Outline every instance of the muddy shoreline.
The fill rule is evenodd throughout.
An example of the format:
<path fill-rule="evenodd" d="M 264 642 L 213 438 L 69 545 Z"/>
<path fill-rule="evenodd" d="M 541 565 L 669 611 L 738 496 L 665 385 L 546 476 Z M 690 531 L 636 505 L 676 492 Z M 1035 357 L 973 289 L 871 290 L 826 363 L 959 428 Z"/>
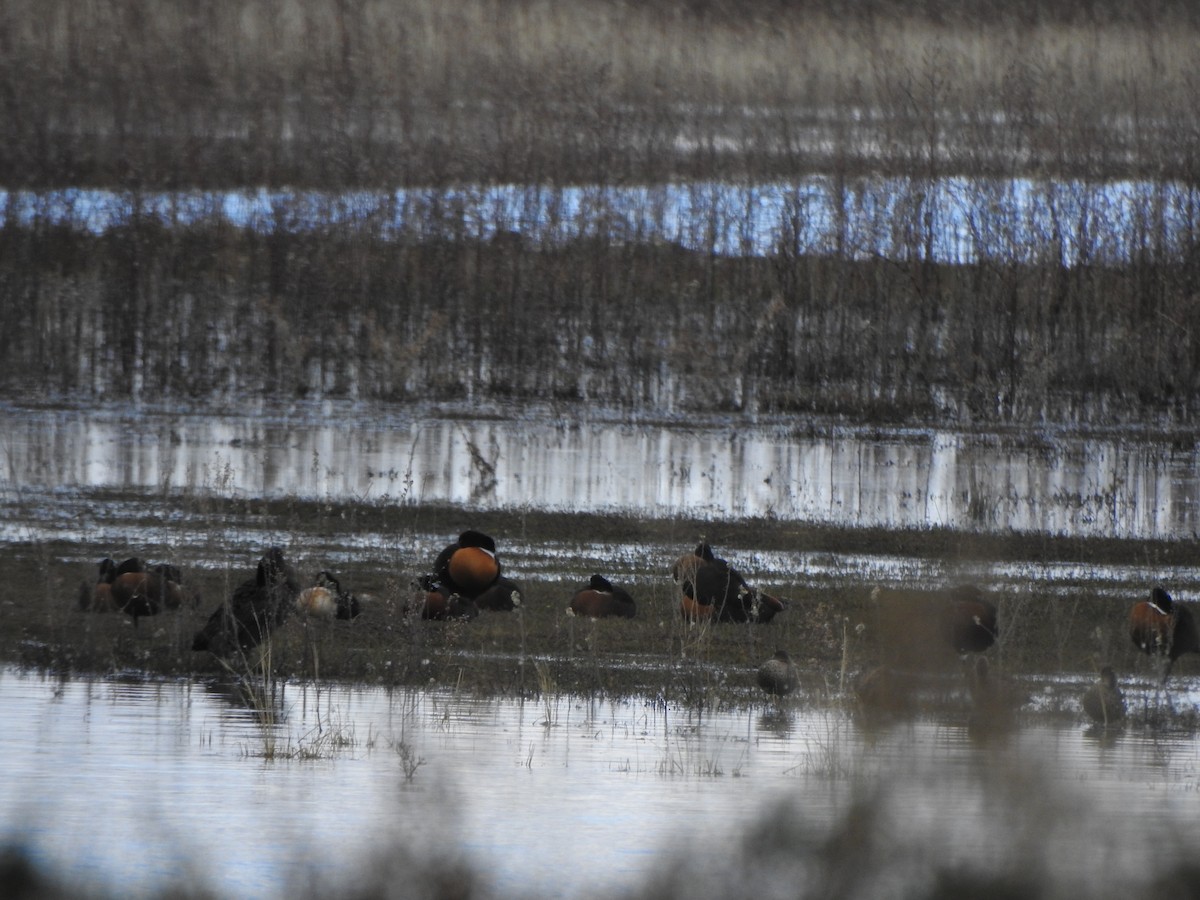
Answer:
<path fill-rule="evenodd" d="M 254 501 L 253 513 L 293 530 L 289 549 L 306 579 L 319 562 L 302 553 L 308 539 L 336 542 L 335 523 L 344 529 L 400 527 L 453 536 L 466 523 L 496 535 L 503 555 L 506 538 L 532 547 L 543 541 L 560 547 L 553 563 L 514 559 L 507 572 L 521 583 L 527 596 L 522 614 L 486 613 L 471 622 L 421 622 L 402 614 L 412 581 L 430 561 L 371 556 L 339 567 L 342 583 L 363 597 L 364 612 L 358 621 L 308 625 L 295 617 L 276 633 L 268 669 L 279 677 L 396 685 L 439 684 L 523 697 L 546 692 L 660 697 L 666 702 L 744 702 L 753 668 L 781 646 L 793 653 L 814 696 L 844 686 L 846 677 L 879 660 L 917 658 L 931 674 L 952 675 L 959 659 L 942 647 L 914 653 L 905 628 L 894 625 L 895 603 L 907 602 L 920 614 L 929 586 L 891 585 L 886 602 L 872 597 L 873 584 L 852 576 L 802 584 L 784 574 L 754 572 L 755 551 L 921 555 L 963 568 L 982 563 L 1059 560 L 1160 565 L 1163 571 L 1196 561 L 1192 542 L 1070 539 L 1038 536 L 827 528 L 776 522 L 667 521 L 530 511 L 465 513 L 451 506 L 408 509 L 401 527 L 394 508 L 287 501 Z M 0 547 L 9 579 L 0 600 L 0 661 L 57 675 L 118 674 L 209 679 L 229 674 L 211 655 L 190 651 L 191 636 L 230 588 L 251 573 L 256 548 L 175 547 L 173 558 L 200 602 L 134 624 L 126 615 L 82 612 L 78 604 L 79 588 L 95 577 L 95 562 L 113 548 L 69 542 Z M 999 605 L 1001 638 L 989 655 L 1004 672 L 1085 676 L 1106 661 L 1125 673 L 1148 677 L 1153 665 L 1137 653 L 1124 632 L 1129 605 L 1140 597 L 1084 581 L 1051 589 L 1034 581 L 981 584 Z M 681 621 L 666 548 L 687 549 L 703 534 L 760 586 L 788 599 L 790 607 L 770 624 L 694 626 Z M 588 575 L 607 541 L 654 547 L 658 557 L 615 561 L 609 575 L 629 588 L 639 606 L 636 619 L 594 622 L 565 615 L 570 594 Z M 1184 677 L 1200 667 L 1185 656 L 1175 670 Z M 146 558 L 161 560 L 168 547 L 141 549 Z M 227 560 L 221 567 L 188 565 L 213 557 Z M 253 675 L 263 672 L 257 657 L 246 669 Z M 227 500 L 231 513 L 248 505 Z"/>

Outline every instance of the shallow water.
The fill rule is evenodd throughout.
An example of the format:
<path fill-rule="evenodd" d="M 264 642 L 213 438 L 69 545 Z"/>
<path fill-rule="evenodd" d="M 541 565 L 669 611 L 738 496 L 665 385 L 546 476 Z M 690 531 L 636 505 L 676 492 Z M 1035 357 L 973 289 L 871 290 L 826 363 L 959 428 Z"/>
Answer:
<path fill-rule="evenodd" d="M 1200 450 L 1125 432 L 1102 437 L 1056 432 L 1033 436 L 834 428 L 800 434 L 782 421 L 737 426 L 718 419 L 687 425 L 677 422 L 565 421 L 546 415 L 470 420 L 397 407 L 323 403 L 264 412 L 215 414 L 136 407 L 89 409 L 0 407 L 5 466 L 0 473 L 0 546 L 54 543 L 64 565 L 163 547 L 196 568 L 226 569 L 231 555 L 256 557 L 261 547 L 279 543 L 316 568 L 393 570 L 399 561 L 433 559 L 448 537 L 421 527 L 421 506 L 435 503 L 470 510 L 612 512 L 649 519 L 767 520 L 784 529 L 790 523 L 925 530 L 936 526 L 961 532 L 1189 540 L 1200 530 Z M 859 584 L 917 587 L 967 580 L 1012 592 L 1076 593 L 1083 584 L 1095 595 L 1142 596 L 1147 584 L 1165 583 L 1181 601 L 1199 600 L 1200 568 L 1177 554 L 1172 565 L 1037 558 L 1005 561 L 942 559 L 894 552 L 903 541 L 877 553 L 740 548 L 733 554 L 740 569 L 790 590 Z M 503 535 L 506 566 L 516 577 L 544 581 L 576 580 L 580 571 L 604 571 L 637 587 L 659 583 L 671 560 L 696 537 L 690 531 L 663 545 L 564 534 L 560 540 L 524 541 L 519 533 Z M 206 509 L 205 498 L 326 500 L 397 511 L 381 527 L 330 521 L 297 535 L 286 517 Z"/>
<path fill-rule="evenodd" d="M 645 701 L 619 702 L 553 696 L 539 703 L 465 696 L 445 690 L 391 693 L 376 689 L 288 685 L 276 696 L 274 726 L 213 686 L 105 679 L 60 681 L 7 670 L 0 672 L 0 748 L 7 774 L 0 784 L 0 835 L 72 878 L 135 897 L 177 880 L 202 882 L 220 895 L 274 897 L 311 886 L 313 877 L 343 884 L 389 859 L 412 880 L 422 859 L 443 867 L 459 853 L 495 895 L 596 896 L 639 888 L 684 852 L 694 894 L 720 896 L 743 862 L 743 839 L 781 804 L 797 817 L 794 830 L 783 834 L 787 861 L 754 864 L 769 896 L 795 896 L 786 867 L 816 863 L 821 845 L 858 799 L 872 798 L 873 822 L 890 846 L 887 872 L 864 856 L 864 886 L 925 878 L 929 866 L 967 866 L 987 873 L 1010 871 L 1111 896 L 1149 876 L 1155 862 L 1178 862 L 1199 837 L 1200 748 L 1192 736 L 1131 730 L 1104 739 L 1074 721 L 1039 722 L 984 741 L 960 720 L 925 720 L 870 731 L 836 708 L 747 708 L 702 715 Z M 407 780 L 399 744 L 423 761 Z M 1195 704 L 1194 686 L 1174 701 Z M 1076 693 L 1080 686 L 1060 681 L 1056 689 Z"/>
<path fill-rule="evenodd" d="M 325 404 L 269 415 L 192 415 L 132 407 L 97 411 L 0 408 L 5 464 L 1 498 L 7 506 L 53 504 L 52 494 L 83 488 L 178 490 L 238 497 L 294 497 L 418 504 L 432 501 L 488 509 L 536 509 L 590 512 L 618 511 L 651 518 L 691 516 L 731 519 L 758 517 L 856 527 L 915 528 L 943 527 L 970 531 L 1043 533 L 1081 537 L 1190 538 L 1200 531 L 1200 448 L 1148 440 L 1142 433 L 1091 438 L 1058 432 L 1018 441 L 1008 436 L 918 430 L 872 431 L 833 429 L 823 435 L 798 434 L 786 423 L 738 425 L 716 421 L 699 426 L 568 422 L 556 417 L 466 420 L 410 415 L 404 409 Z M 0 539 L 35 539 L 61 534 L 63 522 L 5 516 Z"/>

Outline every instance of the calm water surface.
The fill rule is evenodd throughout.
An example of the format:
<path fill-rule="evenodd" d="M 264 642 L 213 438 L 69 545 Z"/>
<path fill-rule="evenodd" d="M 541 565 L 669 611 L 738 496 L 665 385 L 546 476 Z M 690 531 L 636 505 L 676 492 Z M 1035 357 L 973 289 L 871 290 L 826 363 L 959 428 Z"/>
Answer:
<path fill-rule="evenodd" d="M 367 563 L 385 569 L 402 560 L 433 558 L 447 537 L 404 525 L 425 502 L 479 509 L 615 512 L 653 519 L 768 517 L 778 522 L 898 529 L 948 528 L 962 531 L 1193 540 L 1200 531 L 1200 450 L 1133 432 L 1097 437 L 1057 430 L 1025 436 L 908 430 L 802 429 L 783 421 L 736 425 L 715 419 L 701 424 L 576 421 L 544 411 L 535 416 L 472 420 L 420 414 L 407 408 L 323 403 L 247 413 L 204 414 L 148 408 L 47 409 L 0 405 L 0 543 L 75 543 L 63 563 L 166 545 L 196 566 L 227 567 L 214 548 L 255 548 L 299 540 L 280 525 L 245 515 L 203 515 L 204 498 L 299 498 L 380 504 L 397 509 L 397 524 L 380 531 L 334 527 L 304 535 L 295 554 L 340 567 Z M 1042 558 L 964 568 L 969 562 L 880 554 L 812 553 L 801 545 L 786 553 L 737 549 L 738 566 L 760 578 L 807 587 L 854 581 L 915 586 L 963 578 L 1017 590 L 1072 591 L 1085 582 L 1101 592 L 1143 594 L 1146 583 L 1167 582 L 1181 600 L 1200 600 L 1200 566 L 1087 565 Z M 503 536 L 509 570 L 525 578 L 558 579 L 565 568 L 604 570 L 634 583 L 661 578 L 664 564 L 695 538 L 689 531 L 670 546 L 592 545 L 582 536 L 528 545 L 517 535 Z M 97 489 L 106 492 L 101 503 L 86 498 Z"/>
<path fill-rule="evenodd" d="M 699 896 L 728 894 L 746 833 L 782 803 L 808 838 L 789 837 L 788 860 L 801 867 L 859 797 L 873 797 L 890 860 L 886 870 L 862 875 L 870 887 L 922 876 L 921 865 L 967 865 L 985 872 L 1010 870 L 1112 897 L 1146 877 L 1154 863 L 1187 859 L 1200 836 L 1200 748 L 1192 736 L 1130 730 L 1105 739 L 1073 721 L 1029 724 L 984 741 L 958 721 L 921 721 L 868 732 L 838 709 L 793 708 L 780 713 L 758 706 L 701 717 L 649 702 L 554 698 L 538 703 L 462 696 L 446 691 L 388 693 L 378 689 L 287 685 L 273 705 L 278 721 L 271 727 L 215 686 L 102 679 L 59 681 L 9 670 L 0 673 L 0 751 L 7 764 L 0 785 L 0 835 L 26 843 L 36 856 L 78 879 L 134 896 L 171 882 L 198 879 L 221 895 L 277 898 L 322 878 L 342 885 L 378 860 L 439 859 L 460 855 L 498 895 L 600 896 L 637 888 L 686 850 Z M 765 877 L 765 896 L 795 896 L 786 866 Z M 400 744 L 424 761 L 407 780 Z"/>
<path fill-rule="evenodd" d="M 1052 431 L 1023 437 L 913 430 L 870 431 L 830 428 L 818 435 L 798 430 L 796 420 L 755 425 L 712 422 L 699 426 L 577 421 L 552 415 L 479 421 L 424 417 L 400 409 L 321 404 L 255 415 L 192 415 L 147 409 L 53 410 L 0 407 L 6 501 L 33 502 L 45 493 L 81 488 L 184 490 L 250 497 L 285 496 L 408 503 L 439 502 L 482 508 L 618 511 L 650 517 L 707 516 L 730 519 L 769 516 L 780 520 L 895 528 L 944 527 L 967 530 L 1156 538 L 1190 538 L 1200 531 L 1200 449 L 1149 439 L 1143 432 L 1094 438 Z M 21 522 L 6 521 L 0 537 L 38 536 L 39 526 L 26 515 Z"/>

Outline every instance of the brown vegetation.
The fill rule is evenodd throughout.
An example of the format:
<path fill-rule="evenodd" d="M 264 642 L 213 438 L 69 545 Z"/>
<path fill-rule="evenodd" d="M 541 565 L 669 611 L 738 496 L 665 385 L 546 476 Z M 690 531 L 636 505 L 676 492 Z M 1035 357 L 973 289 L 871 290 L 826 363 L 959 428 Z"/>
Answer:
<path fill-rule="evenodd" d="M 323 232 L 262 234 L 220 226 L 184 230 L 143 223 L 98 236 L 14 227 L 0 231 L 0 301 L 8 310 L 0 343 L 0 392 L 28 397 L 206 400 L 340 396 L 398 402 L 479 400 L 578 403 L 641 411 L 830 414 L 866 421 L 958 424 L 1035 423 L 1048 419 L 1094 425 L 1153 422 L 1160 427 L 1186 428 L 1199 410 L 1200 354 L 1190 324 L 1195 318 L 1200 255 L 1120 267 L 990 262 L 929 267 L 782 252 L 769 258 L 721 258 L 676 247 L 577 241 L 551 250 L 514 240 L 448 241 L 411 235 L 388 239 Z"/>
<path fill-rule="evenodd" d="M 1200 390 L 1200 344 L 1193 335 L 1200 278 L 1195 187 L 1200 181 L 1194 54 L 1200 23 L 1187 3 L 1132 9 L 1117 2 L 856 4 L 853 17 L 828 0 L 792 4 L 500 2 L 348 4 L 322 0 L 207 8 L 129 0 L 85 4 L 20 0 L 0 12 L 0 96 L 5 118 L 0 184 L 10 191 L 0 234 L 0 393 L 65 397 L 218 398 L 335 395 L 394 401 L 478 398 L 596 403 L 632 410 L 830 413 L 864 419 L 934 422 L 1194 422 Z M 755 223 L 755 186 L 770 182 L 792 192 L 765 255 L 745 258 L 724 242 Z M 111 190 L 121 223 L 98 235 L 59 216 L 86 185 Z M 267 214 L 251 229 L 226 217 L 224 190 L 270 190 Z M 946 178 L 952 176 L 968 234 L 947 254 Z M 487 184 L 518 185 L 525 195 L 516 208 L 475 204 Z M 1094 186 L 1132 177 L 1148 186 L 1126 209 Z M 821 174 L 832 220 L 819 219 L 799 180 Z M 688 195 L 687 220 L 674 223 L 666 211 L 671 190 Z M 741 188 L 737 205 L 710 189 L 717 182 Z M 588 185 L 588 204 L 568 200 L 570 185 Z M 1031 178 L 1029 197 L 1016 196 L 1012 177 Z M 1036 225 L 1026 219 L 1031 199 L 1045 212 Z M 633 200 L 619 190 L 647 184 Z"/>
<path fill-rule="evenodd" d="M 382 401 L 531 400 L 658 412 L 821 413 L 885 422 L 1148 424 L 1177 426 L 1190 447 L 1200 403 L 1199 96 L 1195 63 L 1200 21 L 1193 3 L 1093 0 L 793 2 L 557 0 L 269 0 L 249 5 L 147 0 L 9 0 L 0 11 L 0 321 L 0 397 L 211 402 L 342 395 Z M 761 659 L 786 646 L 801 670 L 801 697 L 831 697 L 874 660 L 923 659 L 933 674 L 957 672 L 953 650 L 891 633 L 897 614 L 925 607 L 927 595 L 895 593 L 883 607 L 864 583 L 761 584 L 791 602 L 769 625 L 688 625 L 680 617 L 667 554 L 618 573 L 637 601 L 636 619 L 591 622 L 564 614 L 570 588 L 586 571 L 522 579 L 521 612 L 484 612 L 471 622 L 428 622 L 402 612 L 425 561 L 398 559 L 338 567 L 364 606 L 358 620 L 285 624 L 271 635 L 273 673 L 389 685 L 434 683 L 522 696 L 553 691 L 645 696 L 690 706 L 747 700 Z M 190 651 L 191 637 L 261 549 L 168 548 L 202 599 L 134 626 L 125 615 L 79 610 L 77 597 L 107 546 L 9 544 L 0 551 L 9 579 L 0 602 L 0 661 L 57 673 L 228 674 L 211 655 Z M 683 549 L 714 530 L 727 556 L 747 547 L 922 554 L 950 559 L 1191 561 L 1182 544 L 824 529 L 777 523 L 652 522 L 525 511 L 474 516 L 479 528 L 535 543 L 573 534 Z M 1001 637 L 989 655 L 1010 672 L 1150 671 L 1125 633 L 1129 599 L 1082 582 L 1061 588 L 996 585 Z M 766 872 L 801 872 L 811 894 L 857 892 L 890 867 L 885 815 L 859 804 L 828 840 L 782 809 L 750 834 L 721 879 L 742 888 Z M 207 515 L 265 520 L 303 545 L 302 523 L 412 527 L 391 508 L 209 498 Z M 991 878 L 927 858 L 919 877 L 930 895 L 1037 892 L 1027 863 Z M 486 880 L 463 863 L 411 867 L 403 847 L 380 866 L 379 886 L 403 876 L 433 897 L 483 892 Z M 771 182 L 791 191 L 770 247 L 750 253 L 756 186 Z M 35 896 L 65 891 L 13 851 L 0 858 L 4 878 Z M 266 193 L 269 212 L 251 228 L 225 215 L 226 190 Z M 497 184 L 519 185 L 529 202 L 480 214 L 461 198 Z M 951 177 L 966 215 L 960 256 L 936 251 L 949 226 L 943 191 Z M 97 188 L 119 214 L 113 228 L 90 229 L 77 188 Z M 696 875 L 681 860 L 644 893 L 694 895 Z M 454 534 L 463 511 L 420 509 L 420 527 Z M 1148 186 L 1126 209 L 1097 186 L 1127 179 Z M 1012 179 L 1026 179 L 1047 223 L 1032 230 Z M 821 175 L 832 218 L 821 220 L 804 190 Z M 1192 868 L 1177 863 L 1145 895 L 1194 880 Z M 689 193 L 690 215 L 676 224 L 665 211 L 671 189 Z M 742 189 L 736 208 L 710 187 L 717 182 Z M 583 184 L 591 203 L 576 208 L 567 192 Z M 187 564 L 228 555 L 224 569 Z M 619 189 L 648 185 L 634 202 Z M 731 250 L 722 234 L 748 237 Z"/>
<path fill-rule="evenodd" d="M 983 0 L 905 4 L 881 0 L 847 6 L 834 0 L 646 3 L 477 0 L 354 3 L 313 0 L 199 8 L 185 2 L 14 0 L 0 15 L 0 71 L 7 134 L 0 152 L 0 182 L 12 187 L 99 185 L 119 188 L 307 185 L 331 188 L 475 181 L 627 183 L 631 179 L 718 178 L 885 167 L 922 178 L 940 171 L 1056 173 L 1095 176 L 1194 171 L 1196 10 L 1184 2 L 1131 5 L 1111 0 L 1005 3 Z"/>

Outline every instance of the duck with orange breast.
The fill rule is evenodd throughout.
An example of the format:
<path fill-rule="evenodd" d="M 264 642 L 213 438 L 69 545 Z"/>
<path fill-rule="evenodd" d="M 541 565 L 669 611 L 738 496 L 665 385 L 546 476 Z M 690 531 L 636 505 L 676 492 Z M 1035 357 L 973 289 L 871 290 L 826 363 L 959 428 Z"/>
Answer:
<path fill-rule="evenodd" d="M 1155 586 L 1149 599 L 1137 602 L 1131 609 L 1129 623 L 1131 640 L 1142 652 L 1152 656 L 1161 656 L 1164 660 L 1161 683 L 1165 684 L 1175 661 L 1185 653 L 1200 653 L 1200 637 L 1193 614 L 1189 608 L 1173 600 L 1166 590 Z"/>
<path fill-rule="evenodd" d="M 609 617 L 632 618 L 636 616 L 636 604 L 629 593 L 613 586 L 609 580 L 600 574 L 593 574 L 587 586 L 576 591 L 566 612 L 570 615 L 596 619 Z"/>
<path fill-rule="evenodd" d="M 121 610 L 132 616 L 135 627 L 141 617 L 156 615 L 163 609 L 177 609 L 184 603 L 179 568 L 169 564 L 146 565 L 140 558 L 131 557 L 118 564 L 112 558 L 106 558 L 99 563 L 99 578 L 94 588 L 81 587 L 80 604 L 82 609 L 100 612 L 112 610 Z"/>
<path fill-rule="evenodd" d="M 681 591 L 680 606 L 683 617 L 692 622 L 707 620 L 725 622 L 745 622 L 766 623 L 785 608 L 784 601 L 750 586 L 739 572 L 723 559 L 716 557 L 710 545 L 703 540 L 692 553 L 681 556 L 673 566 L 673 576 Z"/>
<path fill-rule="evenodd" d="M 142 562 L 134 557 L 119 565 L 110 556 L 100 560 L 98 579 L 94 585 L 86 581 L 81 584 L 79 595 L 79 606 L 83 611 L 102 612 L 119 611 L 120 609 L 113 597 L 112 584 L 120 574 L 138 571 Z"/>
<path fill-rule="evenodd" d="M 452 593 L 474 600 L 490 588 L 501 577 L 501 567 L 497 556 L 495 540 L 488 535 L 475 530 L 466 530 L 460 534 L 457 540 L 442 551 L 434 562 L 434 577 L 438 583 Z"/>
<path fill-rule="evenodd" d="M 361 611 L 360 603 L 355 595 L 341 588 L 339 579 L 328 570 L 320 570 L 312 586 L 301 591 L 295 602 L 296 611 L 306 618 L 352 620 L 358 617 Z"/>

